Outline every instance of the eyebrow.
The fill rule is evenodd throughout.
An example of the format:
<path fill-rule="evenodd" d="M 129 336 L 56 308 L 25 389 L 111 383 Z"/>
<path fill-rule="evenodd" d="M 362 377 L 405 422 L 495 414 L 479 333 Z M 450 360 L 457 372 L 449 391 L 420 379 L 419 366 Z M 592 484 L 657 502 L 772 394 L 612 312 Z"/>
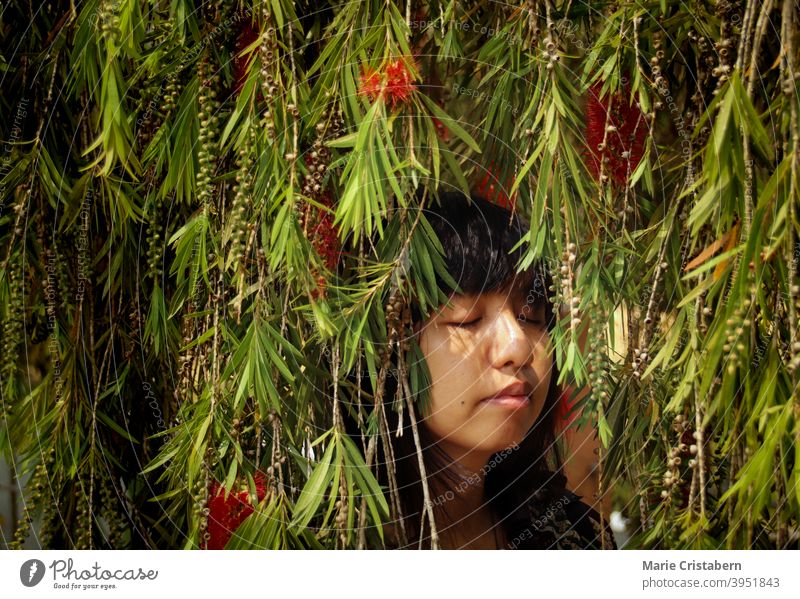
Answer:
<path fill-rule="evenodd" d="M 472 308 L 466 308 L 461 304 L 455 302 L 457 301 L 451 301 L 450 305 L 444 304 L 439 308 L 439 312 L 440 316 L 443 312 L 450 311 L 456 311 L 468 309 Z"/>
<path fill-rule="evenodd" d="M 436 313 L 437 318 L 443 316 L 442 312 L 448 311 L 471 310 L 474 308 L 475 300 L 479 294 L 457 294 L 453 293 L 448 299 L 451 301 L 449 306 L 445 303 L 441 305 Z M 468 301 L 465 297 L 469 295 L 476 297 L 470 303 L 470 307 L 464 307 L 462 303 Z M 462 304 L 457 303 L 460 301 Z"/>

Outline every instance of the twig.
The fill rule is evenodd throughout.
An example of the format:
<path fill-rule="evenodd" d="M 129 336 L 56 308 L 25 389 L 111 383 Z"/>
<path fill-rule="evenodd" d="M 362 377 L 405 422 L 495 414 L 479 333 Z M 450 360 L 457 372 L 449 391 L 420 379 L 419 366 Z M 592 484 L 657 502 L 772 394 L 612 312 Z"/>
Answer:
<path fill-rule="evenodd" d="M 439 549 L 438 536 L 431 503 L 426 471 L 424 463 L 420 439 L 415 416 L 411 393 L 409 391 L 405 375 L 404 363 L 401 356 L 399 363 L 400 376 L 398 378 L 402 381 L 402 385 L 405 391 L 404 395 L 407 403 L 409 414 L 416 450 L 423 492 L 424 504 L 424 512 L 428 515 L 428 519 L 431 529 L 431 549 Z M 420 534 L 418 547 L 421 548 L 422 544 L 423 535 Z"/>

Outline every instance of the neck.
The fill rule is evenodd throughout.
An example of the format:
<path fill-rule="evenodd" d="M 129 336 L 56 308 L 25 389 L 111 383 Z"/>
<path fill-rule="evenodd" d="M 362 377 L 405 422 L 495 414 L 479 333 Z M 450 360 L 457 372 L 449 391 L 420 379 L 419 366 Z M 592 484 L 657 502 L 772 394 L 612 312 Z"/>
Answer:
<path fill-rule="evenodd" d="M 469 460 L 461 456 L 457 459 L 453 458 L 450 464 L 452 471 L 456 475 L 455 479 L 445 478 L 432 485 L 431 494 L 435 519 L 444 545 L 456 547 L 462 546 L 468 539 L 474 539 L 492 529 L 493 523 L 492 513 L 484 499 L 485 465 L 489 460 L 473 455 Z"/>
<path fill-rule="evenodd" d="M 482 469 L 469 469 L 454 461 L 451 467 L 456 476 L 454 480 L 447 479 L 442 483 L 435 485 L 435 499 L 433 498 L 435 513 L 437 508 L 443 513 L 445 509 L 451 517 L 465 517 L 480 510 L 484 503 L 484 489 L 485 477 Z"/>

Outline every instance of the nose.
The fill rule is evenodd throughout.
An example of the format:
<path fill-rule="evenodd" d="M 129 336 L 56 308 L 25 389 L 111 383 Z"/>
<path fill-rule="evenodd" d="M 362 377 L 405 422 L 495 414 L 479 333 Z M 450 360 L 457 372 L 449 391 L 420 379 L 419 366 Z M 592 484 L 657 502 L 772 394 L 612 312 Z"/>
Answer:
<path fill-rule="evenodd" d="M 492 329 L 490 333 L 491 353 L 491 363 L 496 368 L 503 368 L 509 365 L 517 367 L 521 367 L 530 361 L 533 350 L 531 342 L 526 334 L 522 324 L 511 306 L 501 308 L 494 320 Z"/>

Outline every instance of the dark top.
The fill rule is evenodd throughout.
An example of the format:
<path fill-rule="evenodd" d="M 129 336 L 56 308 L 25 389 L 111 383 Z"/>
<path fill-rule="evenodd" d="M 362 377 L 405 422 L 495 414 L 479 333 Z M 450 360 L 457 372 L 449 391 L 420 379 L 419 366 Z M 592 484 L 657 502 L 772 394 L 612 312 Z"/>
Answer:
<path fill-rule="evenodd" d="M 528 502 L 511 514 L 508 518 L 508 530 L 513 531 L 509 535 L 507 549 L 617 549 L 607 522 L 602 528 L 599 514 L 580 500 L 580 496 L 565 490 L 555 490 L 544 488 L 536 491 Z"/>
<path fill-rule="evenodd" d="M 563 488 L 559 483 L 559 477 L 551 476 L 543 476 L 546 482 L 532 494 L 527 502 L 523 504 L 504 519 L 503 524 L 507 532 L 507 544 L 501 549 L 617 549 L 607 521 L 601 524 L 599 513 L 581 501 L 581 497 Z M 390 531 L 386 549 L 394 549 L 398 548 L 393 535 Z M 386 530 L 393 531 L 395 527 L 385 525 Z"/>

